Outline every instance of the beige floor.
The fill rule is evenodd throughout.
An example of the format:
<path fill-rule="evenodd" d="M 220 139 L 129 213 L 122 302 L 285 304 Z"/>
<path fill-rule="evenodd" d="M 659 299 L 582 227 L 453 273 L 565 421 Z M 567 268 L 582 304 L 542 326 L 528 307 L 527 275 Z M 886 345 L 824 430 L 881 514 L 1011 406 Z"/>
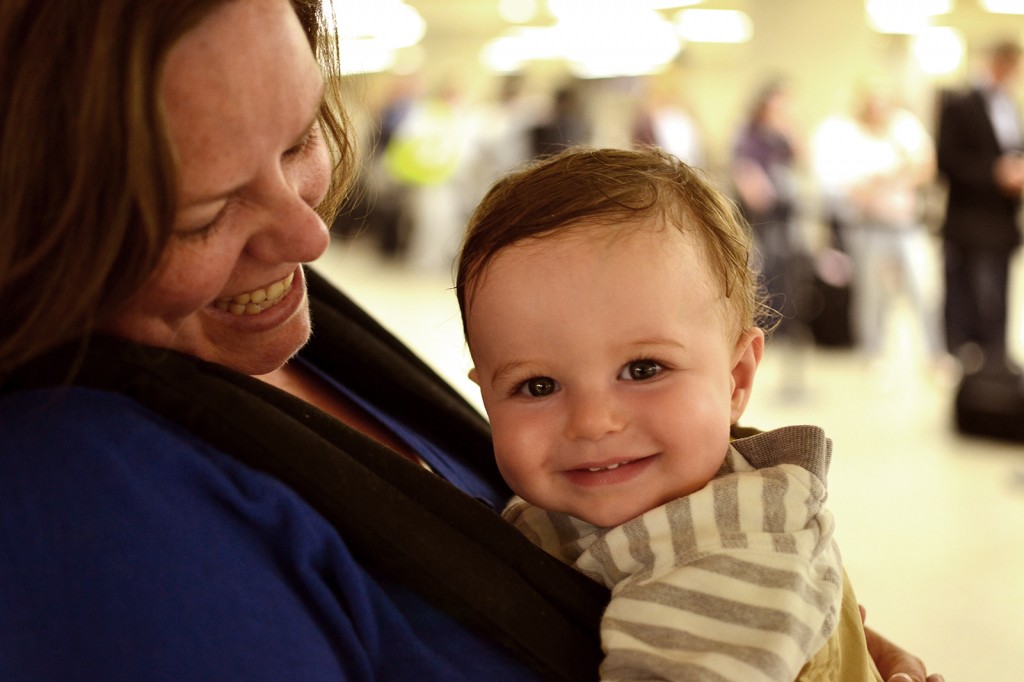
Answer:
<path fill-rule="evenodd" d="M 913 359 L 913 336 L 907 328 L 896 327 L 889 365 L 868 369 L 851 352 L 811 349 L 801 355 L 782 347 L 769 348 L 745 423 L 765 428 L 797 423 L 821 424 L 835 442 L 830 481 L 830 503 L 838 521 L 838 539 L 861 602 L 868 607 L 868 622 L 924 659 L 933 671 L 943 672 L 949 682 L 1024 681 L 1024 445 L 958 436 L 951 427 L 951 384 L 925 374 Z M 413 273 L 383 264 L 364 248 L 336 244 L 317 264 L 320 270 L 363 304 L 479 406 L 473 385 L 464 377 L 470 366 L 448 274 Z M 1015 315 L 1015 351 L 1024 350 L 1024 323 Z M 781 379 L 799 369 L 804 379 L 795 388 Z M 1024 292 L 1024 278 L 1016 270 L 1015 292 Z"/>

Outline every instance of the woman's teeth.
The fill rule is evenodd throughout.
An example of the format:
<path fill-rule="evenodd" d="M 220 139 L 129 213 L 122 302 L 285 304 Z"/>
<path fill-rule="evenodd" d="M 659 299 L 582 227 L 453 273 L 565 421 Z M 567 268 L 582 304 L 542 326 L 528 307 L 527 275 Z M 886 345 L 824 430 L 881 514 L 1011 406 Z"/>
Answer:
<path fill-rule="evenodd" d="M 274 306 L 290 291 L 294 277 L 294 272 L 283 279 L 264 288 L 215 301 L 215 306 L 219 309 L 235 315 L 255 315 Z"/>

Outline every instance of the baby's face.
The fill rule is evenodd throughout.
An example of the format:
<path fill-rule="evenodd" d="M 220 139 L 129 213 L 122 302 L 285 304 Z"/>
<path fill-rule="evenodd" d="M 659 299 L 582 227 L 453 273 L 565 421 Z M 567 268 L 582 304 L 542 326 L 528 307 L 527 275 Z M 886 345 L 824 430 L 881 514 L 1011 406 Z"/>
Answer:
<path fill-rule="evenodd" d="M 536 505 L 575 516 L 600 526 L 618 525 L 666 501 L 701 489 L 719 469 L 727 450 L 730 424 L 738 418 L 746 403 L 764 342 L 760 330 L 752 330 L 737 340 L 725 300 L 694 243 L 675 228 L 650 228 L 637 225 L 610 239 L 608 228 L 581 227 L 555 237 L 515 244 L 497 255 L 471 292 L 468 309 L 468 339 L 484 404 L 492 425 L 497 464 L 513 491 Z"/>

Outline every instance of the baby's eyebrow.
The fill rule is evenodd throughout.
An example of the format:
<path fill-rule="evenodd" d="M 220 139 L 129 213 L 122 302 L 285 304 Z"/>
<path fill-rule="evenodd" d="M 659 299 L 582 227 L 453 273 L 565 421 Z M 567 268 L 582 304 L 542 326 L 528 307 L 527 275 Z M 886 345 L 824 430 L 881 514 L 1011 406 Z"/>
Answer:
<path fill-rule="evenodd" d="M 490 383 L 492 387 L 511 381 L 516 377 L 522 374 L 523 368 L 528 366 L 527 362 L 523 360 L 511 360 L 500 365 L 492 375 Z"/>
<path fill-rule="evenodd" d="M 669 337 L 650 337 L 631 340 L 629 343 L 630 347 L 644 348 L 655 347 L 669 347 L 679 349 L 685 349 L 686 345 L 677 339 Z"/>

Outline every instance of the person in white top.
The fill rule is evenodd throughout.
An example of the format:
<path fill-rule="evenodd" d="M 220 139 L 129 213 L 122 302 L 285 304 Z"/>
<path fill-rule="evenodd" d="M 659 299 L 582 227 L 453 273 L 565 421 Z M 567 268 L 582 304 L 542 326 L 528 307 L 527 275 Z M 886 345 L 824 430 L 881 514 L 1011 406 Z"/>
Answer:
<path fill-rule="evenodd" d="M 922 217 L 922 191 L 935 177 L 935 148 L 930 136 L 915 114 L 897 105 L 881 85 L 873 84 L 861 88 L 854 116 L 831 119 L 822 126 L 815 138 L 815 164 L 823 189 L 840 224 L 841 242 L 853 261 L 853 286 L 851 294 L 851 323 L 859 346 L 868 359 L 876 364 L 884 358 L 893 303 L 903 295 L 908 301 L 926 359 L 940 368 L 947 354 L 940 333 L 937 298 L 938 284 L 935 250 Z"/>

